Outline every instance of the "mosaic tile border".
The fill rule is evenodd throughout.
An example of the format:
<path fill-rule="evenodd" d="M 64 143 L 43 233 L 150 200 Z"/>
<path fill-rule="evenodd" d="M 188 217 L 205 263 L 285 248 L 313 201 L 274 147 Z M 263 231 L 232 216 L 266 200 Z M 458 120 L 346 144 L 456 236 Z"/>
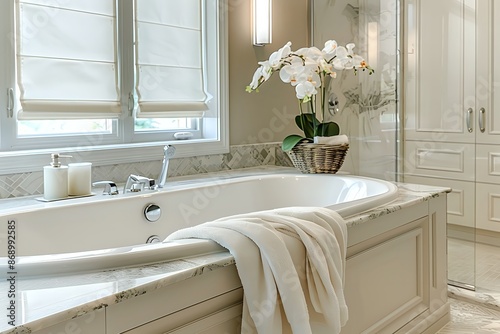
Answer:
<path fill-rule="evenodd" d="M 215 172 L 262 166 L 292 166 L 290 160 L 280 147 L 281 143 L 264 143 L 262 144 L 238 145 L 230 146 L 230 153 L 184 158 L 172 159 L 169 166 L 169 175 L 173 177 Z M 97 166 L 92 169 L 92 180 L 111 180 L 117 183 L 124 183 L 130 174 L 137 174 L 156 179 L 161 170 L 161 161 L 143 162 Z M 0 198 L 10 198 L 34 195 L 39 195 L 43 193 L 43 171 L 38 172 L 0 175 Z"/>

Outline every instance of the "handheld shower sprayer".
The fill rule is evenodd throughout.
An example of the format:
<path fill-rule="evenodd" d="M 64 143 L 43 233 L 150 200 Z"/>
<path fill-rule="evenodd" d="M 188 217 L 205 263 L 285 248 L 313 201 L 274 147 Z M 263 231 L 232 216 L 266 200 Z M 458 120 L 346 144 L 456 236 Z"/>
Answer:
<path fill-rule="evenodd" d="M 165 184 L 167 178 L 169 162 L 170 158 L 172 158 L 175 154 L 176 149 L 174 146 L 170 145 L 166 145 L 165 147 L 164 145 L 164 154 L 162 170 L 159 177 L 157 184 L 159 188 L 163 188 Z"/>

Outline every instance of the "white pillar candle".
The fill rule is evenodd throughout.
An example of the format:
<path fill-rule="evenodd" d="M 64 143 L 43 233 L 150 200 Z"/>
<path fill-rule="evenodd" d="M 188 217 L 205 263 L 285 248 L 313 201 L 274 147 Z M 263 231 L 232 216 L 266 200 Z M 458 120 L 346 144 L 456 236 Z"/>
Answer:
<path fill-rule="evenodd" d="M 68 194 L 71 196 L 80 196 L 87 195 L 91 194 L 91 169 L 92 163 L 88 162 L 84 162 L 82 163 L 72 163 L 68 164 Z"/>

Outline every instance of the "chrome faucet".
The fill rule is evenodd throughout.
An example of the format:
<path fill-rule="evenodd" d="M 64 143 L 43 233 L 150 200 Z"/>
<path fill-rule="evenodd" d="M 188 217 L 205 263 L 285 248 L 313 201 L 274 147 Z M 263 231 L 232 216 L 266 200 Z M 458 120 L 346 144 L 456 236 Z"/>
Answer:
<path fill-rule="evenodd" d="M 124 189 L 123 193 L 132 192 L 139 192 L 147 189 L 148 190 L 152 190 L 156 189 L 155 181 L 156 180 L 145 177 L 137 175 L 131 174 L 128 178 L 124 187 Z"/>
<path fill-rule="evenodd" d="M 168 172 L 169 160 L 171 158 L 175 155 L 175 151 L 176 151 L 175 147 L 171 145 L 168 145 L 164 146 L 164 154 L 162 170 L 159 177 L 157 184 L 158 188 L 163 188 L 165 184 L 167 177 Z"/>
<path fill-rule="evenodd" d="M 128 178 L 124 187 L 123 193 L 134 192 L 140 192 L 146 190 L 154 190 L 158 188 L 163 188 L 167 179 L 169 160 L 171 158 L 175 155 L 175 147 L 167 144 L 164 148 L 164 154 L 162 170 L 159 177 L 158 181 L 142 176 L 131 174 Z"/>
<path fill-rule="evenodd" d="M 108 195 L 118 195 L 119 193 L 117 185 L 112 181 L 96 181 L 98 182 L 93 182 L 92 185 L 94 187 L 100 187 L 100 186 L 104 187 L 103 194 Z"/>

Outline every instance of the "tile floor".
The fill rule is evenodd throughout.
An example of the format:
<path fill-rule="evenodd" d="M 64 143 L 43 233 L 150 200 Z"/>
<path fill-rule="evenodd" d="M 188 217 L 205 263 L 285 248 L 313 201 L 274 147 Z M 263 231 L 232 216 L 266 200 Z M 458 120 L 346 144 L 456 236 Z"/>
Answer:
<path fill-rule="evenodd" d="M 451 321 L 436 334 L 483 334 L 500 333 L 500 311 L 494 310 L 488 307 L 485 307 L 478 304 L 467 301 L 450 298 L 451 310 Z"/>
<path fill-rule="evenodd" d="M 500 333 L 500 248 L 477 243 L 474 254 L 472 243 L 455 239 L 448 239 L 449 264 L 448 269 L 450 278 L 476 284 L 476 291 L 470 291 L 453 287 L 450 287 L 451 321 L 437 333 L 442 334 L 477 334 Z M 474 279 L 474 267 L 471 260 L 476 260 L 476 274 Z"/>

